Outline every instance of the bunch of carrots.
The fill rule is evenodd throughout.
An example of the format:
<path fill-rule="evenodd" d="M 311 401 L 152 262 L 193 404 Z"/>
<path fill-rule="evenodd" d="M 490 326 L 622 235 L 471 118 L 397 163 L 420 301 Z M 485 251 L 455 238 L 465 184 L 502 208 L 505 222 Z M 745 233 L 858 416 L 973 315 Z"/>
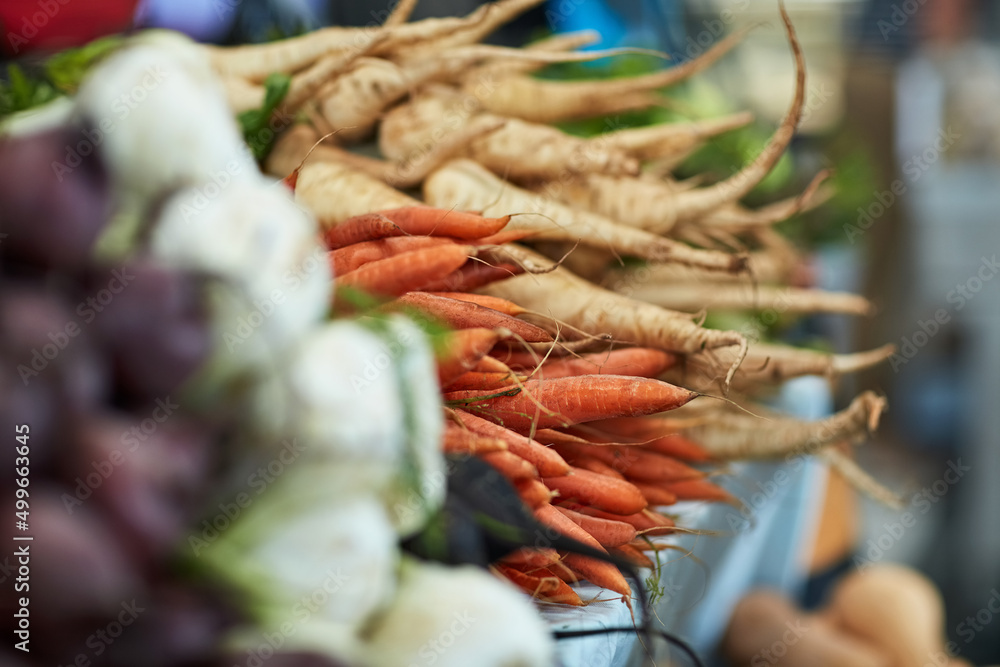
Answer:
<path fill-rule="evenodd" d="M 358 291 L 377 297 L 376 310 L 418 312 L 452 328 L 439 352 L 438 371 L 447 423 L 442 449 L 484 458 L 507 478 L 541 522 L 580 541 L 648 567 L 657 544 L 647 539 L 675 531 L 674 520 L 657 509 L 680 500 L 738 502 L 712 480 L 728 461 L 818 454 L 865 492 L 892 504 L 897 499 L 831 444 L 864 438 L 876 426 L 885 401 L 866 391 L 841 412 L 814 423 L 773 415 L 751 399 L 787 379 L 804 375 L 841 376 L 889 358 L 892 346 L 842 356 L 753 341 L 741 332 L 705 329 L 697 316 L 708 309 L 767 309 L 780 302 L 788 312 L 869 313 L 871 305 L 861 297 L 794 286 L 803 264 L 799 254 L 772 225 L 821 203 L 828 194 L 821 171 L 800 195 L 752 211 L 739 203 L 775 166 L 791 140 L 804 108 L 805 63 L 790 20 L 781 8 L 796 67 L 795 92 L 787 113 L 759 156 L 726 179 L 710 184 L 674 178 L 673 169 L 714 135 L 749 124 L 750 114 L 615 130 L 588 139 L 569 135 L 552 124 L 663 104 L 660 91 L 705 69 L 738 44 L 744 33 L 735 32 L 694 60 L 651 74 L 609 81 L 553 81 L 530 76 L 547 63 L 586 60 L 614 53 L 574 51 L 596 38 L 590 33 L 558 35 L 517 50 L 478 44 L 486 35 L 541 0 L 499 0 L 463 17 L 407 22 L 416 1 L 400 0 L 384 25 L 374 28 L 329 28 L 280 42 L 235 48 L 207 47 L 235 111 L 260 107 L 266 77 L 277 71 L 291 76 L 291 87 L 279 110 L 306 119 L 281 135 L 266 164 L 320 220 L 339 294 Z M 495 564 L 496 571 L 541 600 L 582 604 L 569 582 L 584 578 L 628 599 L 632 592 L 620 571 L 608 563 L 543 548 L 518 552 Z M 361 142 L 377 145 L 380 157 L 350 149 Z"/>
<path fill-rule="evenodd" d="M 863 394 L 850 408 L 822 422 L 772 421 L 763 426 L 746 421 L 740 427 L 739 414 L 677 417 L 653 416 L 682 408 L 701 394 L 659 379 L 681 363 L 681 355 L 651 347 L 630 346 L 567 326 L 555 318 L 525 309 L 512 300 L 480 292 L 519 275 L 541 277 L 564 270 L 554 263 L 520 261 L 531 257 L 504 244 L 525 234 L 507 228 L 512 217 L 488 218 L 479 214 L 414 205 L 351 217 L 323 234 L 340 292 L 357 290 L 379 298 L 378 310 L 408 312 L 411 316 L 445 323 L 451 329 L 438 346 L 438 375 L 447 422 L 441 446 L 446 453 L 479 456 L 506 477 L 540 522 L 586 544 L 623 557 L 641 567 L 656 566 L 645 552 L 665 547 L 646 538 L 670 534 L 675 520 L 655 509 L 682 500 L 738 503 L 734 497 L 711 481 L 712 467 L 727 459 L 784 455 L 818 439 L 825 443 L 862 435 L 877 421 L 883 402 L 872 394 Z M 496 571 L 540 600 L 570 604 L 584 604 L 569 583 L 584 578 L 629 599 L 629 584 L 613 564 L 544 548 L 524 549 L 495 564 Z M 726 434 L 726 426 L 735 426 L 736 437 Z"/>

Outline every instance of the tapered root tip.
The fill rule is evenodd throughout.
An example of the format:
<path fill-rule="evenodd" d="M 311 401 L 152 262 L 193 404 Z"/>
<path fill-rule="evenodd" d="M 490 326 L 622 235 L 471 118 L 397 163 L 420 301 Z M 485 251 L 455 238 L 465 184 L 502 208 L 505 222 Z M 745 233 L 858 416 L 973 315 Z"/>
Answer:
<path fill-rule="evenodd" d="M 877 395 L 872 392 L 867 392 L 860 397 L 864 401 L 866 410 L 868 413 L 867 427 L 870 433 L 877 430 L 880 420 L 881 414 L 889 408 L 885 397 Z"/>
<path fill-rule="evenodd" d="M 860 371 L 876 365 L 890 358 L 896 351 L 895 345 L 887 344 L 876 349 L 857 353 L 841 355 L 835 355 L 832 365 L 833 374 L 838 375 Z"/>
<path fill-rule="evenodd" d="M 729 389 L 733 379 L 737 371 L 743 362 L 748 352 L 748 340 L 740 334 L 739 339 L 739 348 L 737 356 L 726 375 L 724 390 L 724 395 L 728 396 Z"/>

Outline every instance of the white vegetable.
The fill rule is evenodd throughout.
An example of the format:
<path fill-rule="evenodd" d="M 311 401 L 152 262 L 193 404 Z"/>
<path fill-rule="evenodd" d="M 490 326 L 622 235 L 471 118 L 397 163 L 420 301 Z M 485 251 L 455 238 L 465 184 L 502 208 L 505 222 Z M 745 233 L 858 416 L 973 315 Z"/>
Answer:
<path fill-rule="evenodd" d="M 404 444 L 407 438 L 404 407 L 392 349 L 375 334 L 354 322 L 340 321 L 327 324 L 311 333 L 295 350 L 285 372 L 289 410 L 287 425 L 306 448 L 305 456 L 327 486 L 340 495 L 381 494 L 398 475 L 404 460 Z"/>
<path fill-rule="evenodd" d="M 261 429 L 276 434 L 289 433 L 308 447 L 308 457 L 316 466 L 319 484 L 327 484 L 344 494 L 375 493 L 381 498 L 392 523 L 403 537 L 417 532 L 444 501 L 446 486 L 445 463 L 440 444 L 443 425 L 435 363 L 426 337 L 416 325 L 400 315 L 367 327 L 348 321 L 331 322 L 310 333 L 267 381 L 257 385 L 254 414 Z"/>
<path fill-rule="evenodd" d="M 389 609 L 374 621 L 365 646 L 365 664 L 369 667 L 396 667 L 410 665 L 434 665 L 438 667 L 547 667 L 553 663 L 554 643 L 547 626 L 527 597 L 480 569 L 471 566 L 451 567 L 406 561 L 402 570 L 398 595 Z"/>
<path fill-rule="evenodd" d="M 362 496 L 340 501 L 328 485 L 317 485 L 307 461 L 297 460 L 289 463 L 277 481 L 251 503 L 217 539 L 201 548 L 198 555 L 208 560 L 225 578 L 249 595 L 250 609 L 258 625 L 257 632 L 245 630 L 231 638 L 230 644 L 250 648 L 259 645 L 262 633 L 280 632 L 286 636 L 286 651 L 296 647 L 321 648 L 340 655 L 352 652 L 358 630 L 374 612 L 390 602 L 395 592 L 399 553 L 396 533 L 389 524 L 380 502 L 373 496 Z M 292 632 L 283 631 L 281 626 L 291 623 Z M 308 632 L 308 628 L 323 628 L 323 632 Z"/>
<path fill-rule="evenodd" d="M 446 487 L 445 461 L 441 448 L 443 417 L 440 407 L 440 390 L 433 353 L 426 337 L 416 325 L 403 316 L 393 316 L 388 323 L 388 329 L 383 336 L 389 348 L 393 353 L 405 415 L 406 439 L 403 463 L 394 482 L 383 495 L 390 519 L 402 536 L 408 536 L 420 530 L 429 518 L 444 502 Z"/>
<path fill-rule="evenodd" d="M 120 195 L 127 200 L 134 196 L 147 203 L 159 195 L 187 185 L 251 179 L 259 173 L 227 104 L 221 84 L 213 73 L 203 52 L 193 44 L 185 47 L 185 39 L 158 33 L 122 48 L 94 67 L 82 84 L 77 94 L 75 115 L 89 134 L 89 145 L 78 150 L 99 150 L 108 165 Z M 73 168 L 68 157 L 67 166 Z"/>
<path fill-rule="evenodd" d="M 152 230 L 150 242 L 153 255 L 175 266 L 203 271 L 220 276 L 223 282 L 211 291 L 213 328 L 216 334 L 218 363 L 238 368 L 271 363 L 300 339 L 326 315 L 332 294 L 332 276 L 324 250 L 317 238 L 317 225 L 308 213 L 295 204 L 289 192 L 281 186 L 273 186 L 260 177 L 249 183 L 235 182 L 223 189 L 215 189 L 207 199 L 205 188 L 186 188 L 168 200 Z"/>
<path fill-rule="evenodd" d="M 7 136 L 22 136 L 46 131 L 66 124 L 72 115 L 73 105 L 69 98 L 59 97 L 43 105 L 15 113 L 5 118 L 0 123 L 0 137 Z"/>

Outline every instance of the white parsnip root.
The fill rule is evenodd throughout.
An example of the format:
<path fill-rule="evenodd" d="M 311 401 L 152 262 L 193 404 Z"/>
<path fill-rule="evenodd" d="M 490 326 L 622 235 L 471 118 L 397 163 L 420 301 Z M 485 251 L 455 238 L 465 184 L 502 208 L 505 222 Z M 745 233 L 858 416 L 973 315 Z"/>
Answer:
<path fill-rule="evenodd" d="M 818 456 L 825 461 L 853 487 L 870 498 L 894 510 L 901 510 L 905 508 L 905 503 L 899 495 L 887 488 L 876 480 L 859 466 L 853 459 L 846 455 L 835 447 L 828 447 L 819 451 Z"/>
<path fill-rule="evenodd" d="M 768 285 L 693 283 L 660 283 L 632 281 L 625 280 L 631 297 L 673 309 L 689 312 L 698 312 L 704 309 L 717 310 L 742 310 L 773 311 L 792 314 L 828 312 L 861 315 L 870 315 L 873 310 L 872 304 L 862 296 L 849 293 Z"/>
<path fill-rule="evenodd" d="M 500 80 L 489 95 L 483 98 L 487 110 L 503 115 L 540 123 L 550 123 L 616 113 L 655 105 L 660 101 L 653 91 L 673 85 L 707 68 L 736 46 L 744 37 L 746 30 L 731 33 L 699 57 L 677 66 L 643 76 L 605 81 L 545 81 L 521 75 L 513 75 Z M 474 85 L 471 81 L 466 87 Z"/>
<path fill-rule="evenodd" d="M 544 314 L 593 335 L 610 334 L 616 341 L 688 354 L 719 348 L 733 350 L 733 359 L 726 377 L 728 382 L 736 372 L 747 350 L 746 338 L 736 332 L 705 329 L 694 323 L 690 316 L 616 294 L 593 285 L 562 268 L 540 275 L 522 275 L 496 283 L 484 289 L 484 293 L 508 299 L 529 310 Z M 508 247 L 512 255 L 541 266 L 549 265 L 545 258 L 512 245 Z"/>
<path fill-rule="evenodd" d="M 732 382 L 733 386 L 742 391 L 752 391 L 779 384 L 790 379 L 807 375 L 816 375 L 834 379 L 844 374 L 857 372 L 876 365 L 888 359 L 896 349 L 890 344 L 868 351 L 849 354 L 834 354 L 776 344 L 754 343 L 750 347 L 742 366 Z M 667 374 L 671 381 L 704 391 L 717 390 L 723 371 L 731 366 L 732 356 L 728 350 L 708 350 L 688 356 L 683 368 L 673 369 Z"/>
<path fill-rule="evenodd" d="M 812 454 L 833 443 L 860 440 L 877 428 L 880 416 L 886 407 L 886 400 L 872 392 L 865 392 L 855 398 L 847 408 L 824 419 L 810 422 L 784 417 L 764 418 L 744 413 L 730 412 L 719 414 L 705 423 L 686 430 L 685 435 L 702 445 L 713 458 L 720 460 L 775 459 L 804 454 Z"/>
<path fill-rule="evenodd" d="M 436 171 L 424 183 L 424 198 L 433 206 L 454 206 L 466 210 L 478 210 L 489 216 L 495 214 L 520 213 L 509 222 L 508 228 L 535 232 L 534 239 L 578 242 L 621 255 L 630 255 L 657 261 L 674 262 L 719 271 L 740 271 L 745 261 L 740 255 L 702 250 L 625 225 L 599 215 L 569 207 L 539 194 L 526 191 L 504 182 L 476 163 L 468 160 L 455 160 Z"/>

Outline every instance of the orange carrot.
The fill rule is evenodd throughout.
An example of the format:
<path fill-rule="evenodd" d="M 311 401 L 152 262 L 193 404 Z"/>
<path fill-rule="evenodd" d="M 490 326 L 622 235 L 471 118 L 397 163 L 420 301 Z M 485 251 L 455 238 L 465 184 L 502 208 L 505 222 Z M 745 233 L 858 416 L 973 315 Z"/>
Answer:
<path fill-rule="evenodd" d="M 496 390 L 502 390 L 516 385 L 516 381 L 523 381 L 523 377 L 519 377 L 512 372 L 479 372 L 471 371 L 460 376 L 446 386 L 446 391 L 467 391 L 490 392 Z"/>
<path fill-rule="evenodd" d="M 619 515 L 608 513 L 598 509 L 573 503 L 562 503 L 562 505 L 582 514 L 606 519 L 622 521 L 628 523 L 644 535 L 654 536 L 670 534 L 675 526 L 674 521 L 668 517 L 648 508 L 634 514 L 626 515 Z"/>
<path fill-rule="evenodd" d="M 457 245 L 455 241 L 445 238 L 425 236 L 401 236 L 357 243 L 333 250 L 328 253 L 328 257 L 335 276 L 339 276 L 354 270 L 369 262 L 380 260 L 405 252 L 431 247 L 447 245 Z"/>
<path fill-rule="evenodd" d="M 596 421 L 589 426 L 611 434 L 625 436 L 641 440 L 646 440 L 678 432 L 678 428 L 675 421 L 669 418 L 647 417 L 639 418 L 619 417 Z"/>
<path fill-rule="evenodd" d="M 468 291 L 478 289 L 487 285 L 524 273 L 524 267 L 511 263 L 503 263 L 493 264 L 471 260 L 454 272 L 445 277 L 426 286 L 423 291 L 453 290 Z"/>
<path fill-rule="evenodd" d="M 535 573 L 540 576 L 554 576 L 569 584 L 579 583 L 580 577 L 565 565 L 564 560 L 564 556 L 560 555 L 561 559 L 559 563 L 543 570 L 539 570 Z"/>
<path fill-rule="evenodd" d="M 650 506 L 664 506 L 674 504 L 678 499 L 676 495 L 669 490 L 666 485 L 643 483 L 645 482 L 632 481 L 631 483 L 639 490 Z"/>
<path fill-rule="evenodd" d="M 523 314 L 525 310 L 521 308 L 514 303 L 506 299 L 484 295 L 452 291 L 454 292 L 432 292 L 435 296 L 469 302 L 504 313 L 513 317 Z"/>
<path fill-rule="evenodd" d="M 537 377 L 549 379 L 582 375 L 605 374 L 651 378 L 655 378 L 677 362 L 677 357 L 664 351 L 648 348 L 623 348 L 614 351 L 585 354 L 580 356 L 546 360 L 542 365 Z"/>
<path fill-rule="evenodd" d="M 641 444 L 643 448 L 665 455 L 692 462 L 706 462 L 711 460 L 710 455 L 698 444 L 680 434 L 670 434 Z"/>
<path fill-rule="evenodd" d="M 402 236 L 406 233 L 389 219 L 377 213 L 370 213 L 352 217 L 323 231 L 323 241 L 327 248 L 333 250 L 357 243 L 397 236 Z"/>
<path fill-rule="evenodd" d="M 542 476 L 553 478 L 566 475 L 571 468 L 556 452 L 525 436 L 513 432 L 503 427 L 461 410 L 456 410 L 456 414 L 466 427 L 473 431 L 487 436 L 499 438 L 507 442 L 509 450 L 534 465 Z"/>
<path fill-rule="evenodd" d="M 344 220 L 324 231 L 324 240 L 328 248 L 334 249 L 361 242 L 399 236 L 428 235 L 466 239 L 488 238 L 500 231 L 507 223 L 509 216 L 502 218 L 485 218 L 480 215 L 420 206 L 410 206 L 354 216 Z"/>
<path fill-rule="evenodd" d="M 673 458 L 632 446 L 621 447 L 613 446 L 592 445 L 578 447 L 575 451 L 586 457 L 595 458 L 621 473 L 628 479 L 649 482 L 669 482 L 703 478 L 706 473 L 691 467 Z M 565 446 L 556 447 L 561 454 L 572 448 Z M 577 456 L 572 456 L 567 460 L 571 461 Z"/>
<path fill-rule="evenodd" d="M 444 277 L 464 264 L 470 254 L 475 252 L 474 248 L 455 244 L 421 249 L 403 253 L 368 263 L 339 277 L 337 281 L 337 287 L 345 286 L 384 296 L 398 296 Z"/>
<path fill-rule="evenodd" d="M 696 397 L 697 393 L 653 379 L 611 375 L 593 375 L 540 380 L 529 380 L 523 383 L 523 390 L 513 395 L 484 397 L 481 392 L 447 392 L 444 400 L 457 402 L 515 430 L 526 431 L 532 428 L 547 428 L 570 425 L 615 416 L 651 414 L 679 407 Z"/>
<path fill-rule="evenodd" d="M 533 479 L 538 477 L 538 472 L 536 468 L 527 461 L 509 451 L 496 451 L 479 455 L 479 457 L 491 465 L 509 480 L 528 479 Z"/>
<path fill-rule="evenodd" d="M 616 469 L 622 472 L 627 478 L 651 482 L 671 482 L 698 479 L 705 477 L 706 473 L 691 467 L 672 457 L 634 447 L 615 447 L 613 452 L 616 457 L 616 463 L 611 465 Z"/>
<path fill-rule="evenodd" d="M 479 214 L 453 210 L 422 206 L 408 206 L 400 208 L 378 211 L 378 213 L 392 221 L 406 234 L 444 236 L 467 240 L 490 236 L 499 232 L 506 226 L 510 219 L 509 215 L 498 218 L 486 218 Z"/>
<path fill-rule="evenodd" d="M 536 509 L 549 504 L 551 496 L 551 492 L 541 481 L 533 479 L 522 479 L 514 481 L 514 486 L 519 496 L 529 508 Z"/>
<path fill-rule="evenodd" d="M 643 552 L 648 551 L 652 551 L 656 552 L 674 549 L 683 551 L 684 550 L 675 545 L 649 541 L 640 537 L 633 541 L 630 546 Z"/>
<path fill-rule="evenodd" d="M 502 361 L 513 368 L 532 369 L 537 366 L 544 355 L 504 348 L 499 348 L 492 351 L 489 355 Z M 554 346 L 551 350 L 549 357 L 561 357 L 564 353 L 562 349 Z"/>
<path fill-rule="evenodd" d="M 531 573 L 531 570 L 544 569 L 561 562 L 561 558 L 555 550 L 550 548 L 532 548 L 524 547 L 514 551 L 500 559 L 500 563 L 521 569 L 526 572 Z"/>
<path fill-rule="evenodd" d="M 435 296 L 420 292 L 411 292 L 400 297 L 393 303 L 415 308 L 436 317 L 454 328 L 480 327 L 493 329 L 504 328 L 528 342 L 553 342 L 552 336 L 543 329 L 500 312 L 471 303 Z"/>
<path fill-rule="evenodd" d="M 501 440 L 479 435 L 465 429 L 451 422 L 446 422 L 445 429 L 442 439 L 442 449 L 445 453 L 460 454 L 483 454 L 507 450 L 507 444 Z"/>
<path fill-rule="evenodd" d="M 570 538 L 599 551 L 606 553 L 606 549 L 592 536 L 581 527 L 559 511 L 555 506 L 545 505 L 533 511 L 535 517 L 543 524 Z"/>
<path fill-rule="evenodd" d="M 738 502 L 729 492 L 706 479 L 695 479 L 666 483 L 662 486 L 679 500 L 699 500 L 725 502 L 732 504 L 738 504 Z"/>
<path fill-rule="evenodd" d="M 593 429 L 592 433 L 600 439 L 601 432 L 607 434 L 606 442 L 635 442 L 650 450 L 687 461 L 702 462 L 711 460 L 709 454 L 699 445 L 677 432 L 679 426 L 668 418 L 647 417 L 643 418 L 632 418 L 625 417 L 596 421 L 587 425 L 588 429 Z"/>
<path fill-rule="evenodd" d="M 527 230 L 515 230 L 505 229 L 491 235 L 473 239 L 469 239 L 469 242 L 478 246 L 495 245 L 499 246 L 508 243 L 518 242 L 532 236 L 534 232 Z"/>
<path fill-rule="evenodd" d="M 621 556 L 635 565 L 642 568 L 655 569 L 656 565 L 652 560 L 641 551 L 630 544 L 626 544 L 609 549 L 610 552 Z"/>
<path fill-rule="evenodd" d="M 534 435 L 535 439 L 543 444 L 551 446 L 570 445 L 589 445 L 590 443 L 582 437 L 559 430 L 553 429 L 537 429 Z M 573 450 L 581 456 L 586 456 L 586 452 L 581 450 Z M 485 360 L 493 357 L 484 357 Z"/>
<path fill-rule="evenodd" d="M 571 605 L 572 606 L 583 606 L 583 602 L 578 595 L 568 583 L 558 577 L 550 574 L 550 578 L 554 579 L 559 583 L 559 587 L 552 592 L 538 597 L 540 601 Z"/>
<path fill-rule="evenodd" d="M 625 476 L 620 472 L 598 459 L 586 456 L 579 456 L 568 462 L 577 467 L 596 473 L 610 476 L 617 479 L 625 480 Z"/>
<path fill-rule="evenodd" d="M 501 333 L 490 329 L 480 328 L 466 328 L 449 332 L 442 343 L 436 347 L 436 358 L 438 369 L 438 378 L 441 386 L 445 386 L 453 380 L 475 368 L 478 363 L 502 337 Z"/>
<path fill-rule="evenodd" d="M 536 576 L 524 572 L 512 567 L 499 564 L 495 566 L 500 574 L 536 599 L 551 602 L 576 606 L 582 606 L 583 602 L 575 591 L 563 580 L 554 576 Z"/>
<path fill-rule="evenodd" d="M 595 459 L 613 468 L 615 461 L 613 453 L 609 451 L 602 451 L 603 447 L 596 447 L 592 445 L 566 441 L 556 441 L 551 444 L 550 447 L 560 454 L 566 461 L 572 465 L 577 465 L 577 462 L 583 459 Z M 546 440 L 552 441 L 553 438 L 546 437 Z"/>
<path fill-rule="evenodd" d="M 543 477 L 543 482 L 551 489 L 558 492 L 562 499 L 577 501 L 612 513 L 626 515 L 639 512 L 647 506 L 647 501 L 638 485 L 578 468 L 571 468 L 570 474 L 559 477 Z"/>
<path fill-rule="evenodd" d="M 613 591 L 623 596 L 623 601 L 630 605 L 631 589 L 628 583 L 617 567 L 609 563 L 574 554 L 566 554 L 564 562 L 567 567 L 582 577 L 595 584 Z"/>
<path fill-rule="evenodd" d="M 579 513 L 564 507 L 555 506 L 555 509 L 578 525 L 593 537 L 603 546 L 607 548 L 616 547 L 630 542 L 636 538 L 636 531 L 633 526 L 625 522 L 608 520 Z"/>
<path fill-rule="evenodd" d="M 502 362 L 495 358 L 487 355 L 482 357 L 476 364 L 476 365 L 472 370 L 479 372 L 512 372 L 511 369 Z"/>

